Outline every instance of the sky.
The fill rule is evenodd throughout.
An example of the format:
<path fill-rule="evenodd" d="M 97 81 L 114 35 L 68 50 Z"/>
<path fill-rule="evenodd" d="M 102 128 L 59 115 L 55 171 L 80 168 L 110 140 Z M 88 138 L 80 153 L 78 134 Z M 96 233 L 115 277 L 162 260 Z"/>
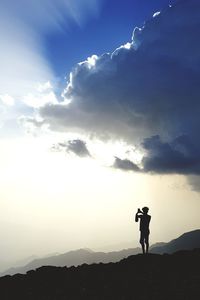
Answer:
<path fill-rule="evenodd" d="M 184 0 L 176 1 L 154 0 L 117 1 L 107 0 L 29 0 L 5 1 L 0 2 L 0 62 L 1 66 L 0 83 L 0 201 L 1 269 L 31 255 L 41 256 L 57 252 L 61 253 L 80 248 L 108 251 L 138 246 L 139 231 L 134 219 L 136 209 L 148 206 L 152 215 L 150 243 L 170 240 L 187 231 L 199 228 L 200 185 L 199 100 L 200 46 L 199 37 L 200 4 L 198 0 Z"/>

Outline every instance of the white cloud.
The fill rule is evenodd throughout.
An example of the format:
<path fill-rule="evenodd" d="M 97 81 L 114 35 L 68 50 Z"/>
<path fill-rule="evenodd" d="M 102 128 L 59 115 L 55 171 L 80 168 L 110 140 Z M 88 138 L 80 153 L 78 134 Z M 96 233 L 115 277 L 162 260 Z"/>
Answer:
<path fill-rule="evenodd" d="M 37 89 L 37 91 L 41 93 L 49 90 L 53 88 L 50 82 L 48 81 L 44 83 L 43 84 L 39 83 Z"/>
<path fill-rule="evenodd" d="M 58 102 L 55 93 L 52 91 L 48 91 L 50 92 L 35 94 L 29 94 L 23 97 L 22 101 L 28 106 L 32 107 L 33 108 L 38 108 L 43 106 L 47 104 L 57 104 Z"/>
<path fill-rule="evenodd" d="M 161 12 L 159 10 L 157 13 L 156 11 L 153 15 L 153 18 L 158 16 L 158 14 L 159 16 Z"/>
<path fill-rule="evenodd" d="M 15 102 L 14 98 L 7 94 L 3 94 L 5 95 L 0 95 L 0 99 L 2 102 L 4 104 L 8 106 L 13 106 Z"/>

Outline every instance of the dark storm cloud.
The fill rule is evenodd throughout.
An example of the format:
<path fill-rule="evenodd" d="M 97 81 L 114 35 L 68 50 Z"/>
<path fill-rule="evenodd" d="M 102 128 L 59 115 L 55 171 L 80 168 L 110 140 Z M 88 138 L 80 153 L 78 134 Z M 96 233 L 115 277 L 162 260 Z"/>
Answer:
<path fill-rule="evenodd" d="M 200 151 L 200 147 L 195 145 L 189 137 L 184 135 L 178 137 L 171 142 L 163 142 L 159 136 L 153 136 L 144 140 L 143 143 L 143 147 L 146 151 L 146 155 L 144 157 L 142 161 L 143 167 L 145 172 L 163 173 L 194 174 L 200 174 L 200 157 L 199 155 Z"/>
<path fill-rule="evenodd" d="M 64 93 L 66 99 L 71 101 L 67 106 L 62 103 L 54 104 L 49 104 L 41 108 L 40 112 L 45 121 L 50 124 L 51 129 L 62 131 L 69 130 L 94 133 L 98 136 L 106 135 L 112 138 L 122 138 L 131 142 L 148 136 L 158 134 L 162 136 L 169 135 L 173 137 L 183 133 L 191 135 L 195 134 L 196 128 L 200 127 L 200 106 L 199 102 L 200 88 L 199 80 L 200 76 L 200 2 L 196 0 L 181 1 L 176 5 L 163 11 L 162 13 L 148 21 L 143 28 L 134 30 L 132 43 L 117 49 L 111 54 L 105 54 L 98 57 L 94 56 L 76 66 L 71 73 L 69 82 Z"/>
<path fill-rule="evenodd" d="M 117 157 L 115 157 L 115 160 L 113 166 L 115 168 L 127 171 L 139 171 L 139 167 L 135 164 L 129 160 L 127 159 L 123 159 L 123 160 Z"/>
<path fill-rule="evenodd" d="M 127 159 L 122 160 L 116 157 L 114 162 L 113 167 L 118 168 L 123 170 L 127 170 L 138 171 L 146 173 L 165 174 L 175 173 L 176 174 L 193 174 L 200 175 L 200 147 L 195 145 L 189 137 L 185 135 L 180 136 L 169 142 L 162 141 L 159 135 L 144 139 L 142 143 L 142 146 L 145 151 L 145 153 L 141 162 L 142 167 L 140 168 L 134 163 Z M 199 184 L 200 180 L 196 179 L 196 176 L 192 176 L 190 181 L 196 182 Z"/>
<path fill-rule="evenodd" d="M 66 103 L 48 104 L 40 109 L 40 113 L 46 123 L 50 124 L 52 130 L 64 131 L 69 130 L 90 133 L 100 138 L 105 137 L 115 139 L 122 139 L 130 143 L 141 142 L 145 154 L 142 162 L 144 172 L 160 173 L 200 174 L 200 164 L 198 156 L 200 152 L 199 130 L 200 126 L 200 12 L 200 1 L 196 0 L 186 1 L 182 0 L 175 5 L 164 10 L 158 15 L 146 22 L 143 28 L 136 28 L 131 42 L 116 49 L 113 53 L 100 56 L 93 56 L 86 61 L 75 66 L 70 75 L 70 79 L 64 93 L 64 97 L 70 102 Z M 131 165 L 118 160 L 114 163 L 123 169 L 124 165 L 131 169 Z"/>

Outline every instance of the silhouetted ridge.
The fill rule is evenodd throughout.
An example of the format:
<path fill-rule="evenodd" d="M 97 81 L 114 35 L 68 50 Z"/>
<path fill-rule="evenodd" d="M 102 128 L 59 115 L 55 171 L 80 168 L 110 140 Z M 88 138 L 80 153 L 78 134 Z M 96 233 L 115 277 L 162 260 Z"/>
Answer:
<path fill-rule="evenodd" d="M 30 271 L 25 275 L 18 274 L 13 276 L 7 276 L 0 278 L 0 289 L 1 299 L 6 300 L 14 299 L 27 300 L 67 300 L 80 300 L 84 299 L 91 300 L 150 300 L 187 300 L 200 299 L 200 290 L 199 286 L 200 278 L 200 270 L 199 266 L 200 258 L 200 248 L 192 251 L 183 251 L 170 255 L 167 254 L 163 255 L 152 254 L 131 256 L 117 263 L 83 265 L 78 267 L 57 267 L 47 266 L 39 268 L 34 271 Z"/>
<path fill-rule="evenodd" d="M 200 229 L 196 230 L 185 233 L 176 239 L 173 240 L 163 245 L 154 247 L 151 248 L 151 252 L 156 253 L 162 254 L 163 253 L 172 253 L 176 251 L 183 250 L 191 250 L 195 248 L 200 248 Z"/>
<path fill-rule="evenodd" d="M 139 248 L 126 249 L 119 251 L 114 251 L 106 253 L 104 252 L 96 252 L 86 248 L 82 249 L 74 250 L 63 254 L 59 254 L 38 259 L 32 261 L 23 267 L 11 268 L 0 274 L 2 276 L 7 274 L 12 275 L 18 273 L 24 274 L 28 271 L 34 269 L 47 265 L 56 266 L 76 266 L 81 265 L 84 263 L 90 264 L 104 262 L 102 263 L 117 262 L 131 255 L 141 253 L 141 249 Z M 168 253 L 172 253 L 179 250 L 186 249 L 191 250 L 195 248 L 200 248 L 200 230 L 196 230 L 185 233 L 176 239 L 173 240 L 168 243 L 156 243 L 150 247 L 150 252 L 159 254 Z"/>

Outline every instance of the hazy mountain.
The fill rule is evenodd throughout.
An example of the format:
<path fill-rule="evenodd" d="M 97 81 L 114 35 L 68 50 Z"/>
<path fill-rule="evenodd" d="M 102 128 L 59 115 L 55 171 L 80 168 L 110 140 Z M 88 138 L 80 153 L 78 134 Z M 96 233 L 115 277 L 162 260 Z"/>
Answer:
<path fill-rule="evenodd" d="M 188 250 L 196 248 L 200 248 L 200 229 L 196 230 L 185 233 L 176 239 L 173 240 L 168 243 L 165 243 L 160 245 L 156 245 L 156 244 L 151 247 L 151 252 L 154 253 L 162 254 L 163 253 L 172 253 L 181 250 Z"/>
<path fill-rule="evenodd" d="M 5 257 L 0 258 L 0 275 L 1 277 L 1 273 L 5 271 L 6 270 L 10 269 L 12 265 L 12 268 L 17 268 L 25 265 L 37 258 L 39 258 L 35 255 L 32 255 L 24 258 L 22 258 L 18 260 L 13 260 L 11 259 L 5 260 Z"/>
<path fill-rule="evenodd" d="M 152 249 L 156 247 L 160 247 L 165 245 L 168 243 L 164 242 L 158 242 L 150 246 L 150 249 Z"/>
<path fill-rule="evenodd" d="M 47 265 L 56 266 L 77 266 L 85 263 L 89 264 L 102 262 L 105 263 L 112 262 L 116 262 L 122 259 L 131 255 L 140 253 L 141 249 L 139 248 L 120 250 L 122 251 L 115 251 L 106 253 L 104 252 L 95 252 L 89 249 L 81 249 L 72 251 L 62 254 L 32 260 L 31 262 L 22 267 L 11 268 L 1 273 L 1 276 L 9 274 L 10 275 L 14 274 L 19 273 L 23 274 L 30 270 L 35 269 L 39 267 Z"/>
<path fill-rule="evenodd" d="M 46 299 L 51 300 L 64 300 L 68 299 L 73 300 L 128 300 L 132 299 L 143 300 L 151 299 L 156 300 L 179 300 L 200 299 L 200 291 L 199 287 L 200 277 L 200 271 L 198 262 L 200 261 L 200 249 L 195 250 L 175 252 L 175 254 L 165 255 L 154 254 L 144 255 L 137 255 L 131 256 L 116 263 L 84 265 L 77 267 L 56 267 L 48 266 L 42 267 L 34 271 L 29 271 L 26 275 L 18 274 L 11 276 L 0 277 L 0 289 L 1 299 L 8 300 L 18 299 L 23 300 L 42 300 Z"/>
<path fill-rule="evenodd" d="M 42 266 L 49 266 L 47 265 L 56 266 L 69 266 L 77 266 L 85 263 L 89 264 L 102 262 L 103 263 L 116 262 L 131 255 L 141 253 L 141 248 L 137 248 L 127 249 L 119 251 L 107 252 L 95 252 L 88 248 L 71 251 L 63 254 L 58 254 L 32 260 L 32 261 L 24 266 L 20 267 L 11 268 L 5 271 L 0 274 L 2 276 L 7 274 L 12 275 L 18 273 L 25 274 L 28 270 L 33 270 Z M 159 254 L 168 253 L 172 253 L 181 250 L 185 250 L 189 249 L 200 248 L 200 230 L 197 230 L 185 233 L 179 237 L 167 243 L 158 243 L 151 245 L 150 252 Z"/>

